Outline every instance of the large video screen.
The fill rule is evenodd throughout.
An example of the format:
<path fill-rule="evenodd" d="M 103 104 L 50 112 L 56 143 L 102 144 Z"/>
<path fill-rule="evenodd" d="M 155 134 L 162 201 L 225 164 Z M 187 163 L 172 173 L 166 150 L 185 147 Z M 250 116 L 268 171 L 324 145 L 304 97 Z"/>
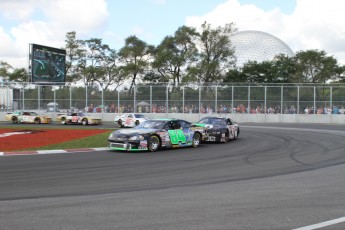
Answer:
<path fill-rule="evenodd" d="M 30 55 L 31 79 L 32 83 L 43 84 L 60 84 L 65 83 L 65 70 L 66 50 L 34 44 L 30 44 Z"/>

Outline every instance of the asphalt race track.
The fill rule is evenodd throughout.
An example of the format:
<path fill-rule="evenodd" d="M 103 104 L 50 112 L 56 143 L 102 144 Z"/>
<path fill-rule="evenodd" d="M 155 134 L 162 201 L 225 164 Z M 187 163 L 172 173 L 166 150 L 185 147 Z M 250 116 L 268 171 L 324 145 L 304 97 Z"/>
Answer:
<path fill-rule="evenodd" d="M 198 148 L 192 148 L 165 150 L 153 153 L 104 151 L 88 153 L 78 153 L 20 156 L 0 156 L 0 229 L 84 229 L 240 229 L 345 229 L 345 125 L 326 125 L 296 124 L 274 125 L 240 124 L 241 132 L 238 140 L 223 144 L 204 144 Z"/>

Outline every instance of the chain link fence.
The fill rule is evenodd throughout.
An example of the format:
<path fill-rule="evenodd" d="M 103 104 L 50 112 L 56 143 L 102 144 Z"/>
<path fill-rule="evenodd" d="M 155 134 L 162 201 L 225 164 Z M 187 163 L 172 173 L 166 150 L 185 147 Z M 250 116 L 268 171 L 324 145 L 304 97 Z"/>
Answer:
<path fill-rule="evenodd" d="M 139 85 L 132 90 L 104 90 L 96 85 L 88 88 L 80 86 L 59 86 L 10 83 L 0 86 L 0 111 L 27 110 L 36 110 L 50 112 L 57 111 L 81 110 L 91 113 L 122 113 L 127 112 L 150 113 L 198 113 L 202 114 L 229 113 L 270 114 L 344 114 L 345 100 L 345 84 L 322 84 L 318 85 L 304 84 L 293 85 L 289 84 L 279 85 L 274 84 L 256 85 L 248 85 L 240 84 L 209 86 L 187 85 L 182 86 L 160 85 Z"/>

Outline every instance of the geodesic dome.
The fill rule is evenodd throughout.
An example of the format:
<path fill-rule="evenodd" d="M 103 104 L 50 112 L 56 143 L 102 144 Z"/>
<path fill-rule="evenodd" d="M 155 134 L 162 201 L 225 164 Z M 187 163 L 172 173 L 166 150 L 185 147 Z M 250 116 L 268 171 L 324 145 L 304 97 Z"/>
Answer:
<path fill-rule="evenodd" d="M 280 54 L 284 54 L 291 57 L 294 53 L 288 45 L 278 38 L 270 34 L 264 32 L 258 31 L 251 30 L 247 31 L 242 31 L 234 33 L 231 39 L 233 45 L 235 49 L 235 55 L 237 59 L 236 66 L 243 66 L 243 64 L 249 61 L 255 61 L 259 62 L 266 61 L 271 61 L 276 55 Z"/>

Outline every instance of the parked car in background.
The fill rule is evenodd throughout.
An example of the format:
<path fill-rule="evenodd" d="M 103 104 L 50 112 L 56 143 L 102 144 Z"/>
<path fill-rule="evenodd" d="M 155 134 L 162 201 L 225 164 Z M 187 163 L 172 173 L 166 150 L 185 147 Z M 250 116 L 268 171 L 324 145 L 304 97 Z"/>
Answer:
<path fill-rule="evenodd" d="M 195 124 L 194 125 L 202 127 L 204 127 L 205 131 L 204 135 L 202 140 L 208 142 L 227 142 L 230 140 L 235 140 L 237 139 L 240 132 L 239 124 L 235 122 L 229 118 L 223 117 L 216 117 L 208 116 L 210 117 L 205 117 L 203 118 Z"/>
<path fill-rule="evenodd" d="M 13 123 L 28 123 L 43 124 L 47 124 L 52 122 L 52 121 L 51 117 L 47 116 L 40 115 L 35 112 L 29 111 L 15 111 L 11 113 L 7 113 L 5 116 L 5 120 L 10 121 Z"/>
<path fill-rule="evenodd" d="M 137 113 L 127 113 L 123 114 L 115 116 L 114 121 L 119 127 L 133 127 L 138 125 L 143 122 L 147 120 L 147 119 L 143 114 Z"/>
<path fill-rule="evenodd" d="M 109 146 L 111 150 L 140 151 L 156 151 L 162 148 L 175 148 L 192 146 L 193 147 L 198 147 L 201 140 L 201 133 L 192 129 L 192 124 L 188 121 L 177 119 L 153 119 L 151 120 L 147 120 L 132 129 L 120 129 L 112 132 L 108 138 Z"/>
<path fill-rule="evenodd" d="M 57 115 L 56 119 L 62 123 L 60 124 L 73 124 L 92 125 L 98 125 L 102 124 L 102 120 L 103 119 L 92 116 L 91 116 L 83 112 L 71 112 L 67 113 L 62 113 Z"/>

